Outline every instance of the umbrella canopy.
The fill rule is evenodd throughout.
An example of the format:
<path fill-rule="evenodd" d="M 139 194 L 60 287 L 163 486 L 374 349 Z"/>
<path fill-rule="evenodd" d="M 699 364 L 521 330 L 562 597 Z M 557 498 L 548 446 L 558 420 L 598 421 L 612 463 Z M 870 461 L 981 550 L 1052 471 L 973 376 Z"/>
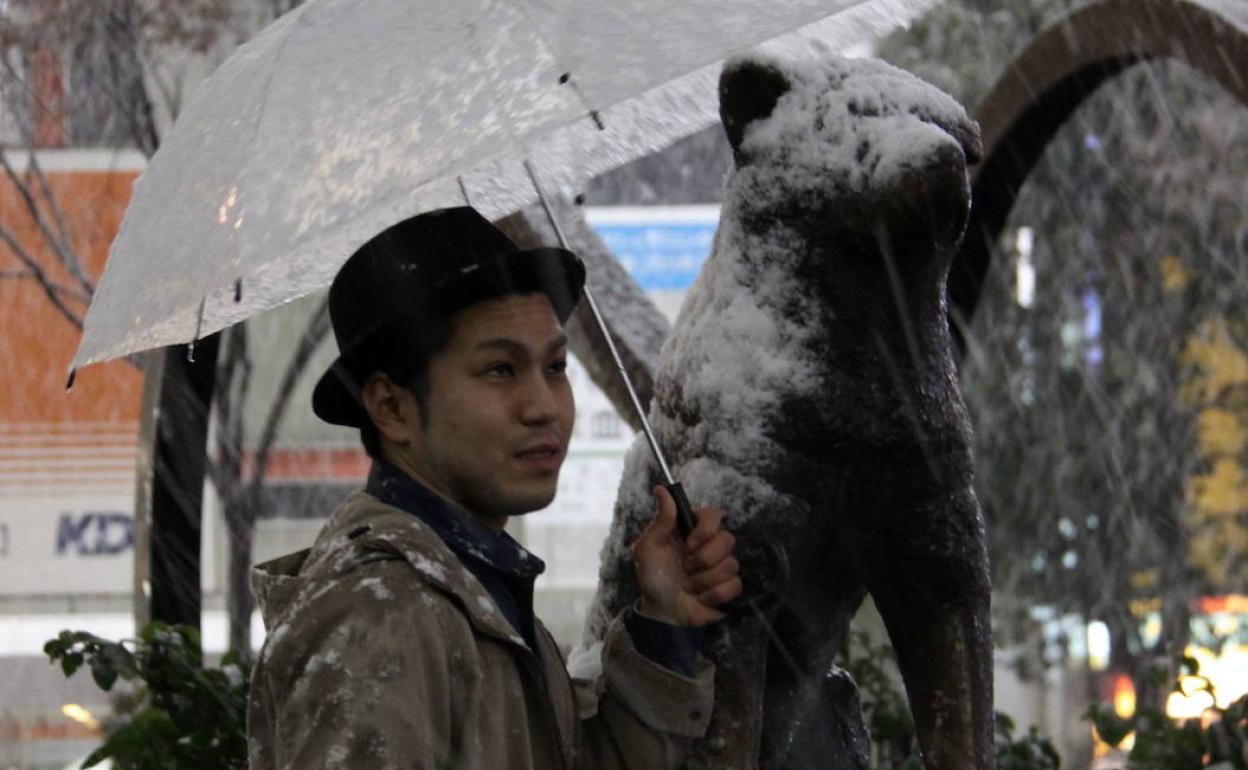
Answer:
<path fill-rule="evenodd" d="M 73 368 L 150 348 L 187 342 L 327 286 L 344 260 L 373 234 L 417 212 L 469 202 L 489 218 L 500 218 L 536 201 L 537 195 L 523 162 L 529 161 L 545 187 L 571 189 L 587 178 L 657 150 L 718 120 L 715 81 L 722 58 L 764 42 L 786 49 L 815 40 L 834 49 L 871 39 L 940 0 L 681 0 L 372 0 L 312 0 L 281 18 L 233 53 L 200 87 L 138 182 L 87 316 Z"/>

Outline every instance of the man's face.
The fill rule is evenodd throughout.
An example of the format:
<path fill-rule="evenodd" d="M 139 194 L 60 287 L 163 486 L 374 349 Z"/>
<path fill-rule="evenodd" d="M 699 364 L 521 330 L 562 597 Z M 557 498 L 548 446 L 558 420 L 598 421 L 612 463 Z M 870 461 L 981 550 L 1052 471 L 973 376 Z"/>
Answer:
<path fill-rule="evenodd" d="M 543 508 L 553 500 L 574 420 L 574 399 L 566 374 L 566 338 L 548 299 L 542 293 L 509 296 L 474 305 L 455 315 L 447 347 L 429 361 L 427 398 L 419 409 L 423 418 L 405 423 L 407 443 L 398 447 L 403 463 L 437 491 L 493 525 L 501 527 L 507 517 Z"/>

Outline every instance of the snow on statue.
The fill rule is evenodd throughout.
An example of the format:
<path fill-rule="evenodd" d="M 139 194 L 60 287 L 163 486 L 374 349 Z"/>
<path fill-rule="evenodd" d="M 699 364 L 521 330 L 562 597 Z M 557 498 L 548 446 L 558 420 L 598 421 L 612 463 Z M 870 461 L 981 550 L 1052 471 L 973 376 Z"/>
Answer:
<path fill-rule="evenodd" d="M 950 96 L 883 62 L 826 57 L 786 62 L 756 53 L 727 63 L 720 82 L 721 113 L 735 156 L 714 251 L 689 294 L 661 355 L 650 418 L 694 504 L 720 505 L 738 536 L 747 593 L 775 578 L 759 542 L 780 544 L 792 568 L 769 611 L 770 631 L 755 613 L 740 614 L 718 625 L 705 652 L 718 663 L 716 707 L 710 730 L 690 768 L 715 768 L 832 768 L 865 768 L 867 743 L 853 683 L 832 664 L 851 618 L 868 591 L 880 609 L 899 659 L 928 770 L 984 770 L 993 766 L 989 586 L 982 517 L 974 492 L 970 426 L 959 390 L 946 317 L 945 279 L 970 209 L 966 165 L 979 159 L 978 127 Z M 629 454 L 584 645 L 590 651 L 612 615 L 637 596 L 627 549 L 653 512 L 651 489 L 659 474 L 642 439 Z"/>

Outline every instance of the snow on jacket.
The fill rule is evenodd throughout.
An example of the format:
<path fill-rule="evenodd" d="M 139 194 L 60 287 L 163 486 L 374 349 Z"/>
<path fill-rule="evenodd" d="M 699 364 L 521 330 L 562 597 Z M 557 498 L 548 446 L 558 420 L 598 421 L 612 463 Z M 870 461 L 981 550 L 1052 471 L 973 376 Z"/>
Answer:
<path fill-rule="evenodd" d="M 713 666 L 699 657 L 696 678 L 686 678 L 640 655 L 618 617 L 604 639 L 601 673 L 594 681 L 571 681 L 556 643 L 540 621 L 536 622 L 537 654 L 529 649 L 482 586 L 429 527 L 414 516 L 357 491 L 337 509 L 311 548 L 256 567 L 252 581 L 268 634 L 253 673 L 248 719 L 250 770 L 313 770 L 320 768 L 511 770 L 654 770 L 681 765 L 694 739 L 704 735 L 712 707 Z"/>

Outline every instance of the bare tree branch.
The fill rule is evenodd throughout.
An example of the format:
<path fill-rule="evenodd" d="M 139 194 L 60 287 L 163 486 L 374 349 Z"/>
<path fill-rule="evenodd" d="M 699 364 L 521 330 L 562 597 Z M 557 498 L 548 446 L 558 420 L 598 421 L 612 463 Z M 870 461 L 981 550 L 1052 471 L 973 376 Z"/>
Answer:
<path fill-rule="evenodd" d="M 270 0 L 271 9 L 273 18 L 275 19 L 292 10 L 296 7 L 302 4 L 303 0 Z"/>
<path fill-rule="evenodd" d="M 40 111 L 51 112 L 52 108 L 29 80 L 23 77 L 15 68 L 7 55 L 0 57 L 0 62 L 9 76 L 9 82 L 19 85 L 24 95 L 29 98 L 34 112 Z M 29 145 L 34 143 L 33 120 L 20 120 L 17 127 L 21 133 L 23 143 Z"/>
<path fill-rule="evenodd" d="M 228 513 L 231 535 L 230 559 L 228 569 L 228 610 L 230 649 L 246 652 L 250 650 L 250 618 L 255 604 L 248 587 L 248 570 L 251 560 L 252 534 L 256 518 L 260 508 L 269 455 L 276 440 L 279 428 L 295 388 L 314 353 L 329 332 L 330 324 L 327 298 L 315 311 L 303 333 L 280 382 L 272 403 L 254 456 L 252 477 L 247 486 L 232 503 Z M 241 448 L 241 419 L 237 427 Z"/>
<path fill-rule="evenodd" d="M 59 283 L 48 281 L 48 285 L 55 291 L 64 296 L 85 303 L 90 303 L 90 296 L 74 288 Z M 39 279 L 35 274 L 28 270 L 0 270 L 0 280 L 11 279 L 21 280 L 25 279 L 38 281 Z"/>
<path fill-rule="evenodd" d="M 253 474 L 248 495 L 249 502 L 258 504 L 260 491 L 264 481 L 268 457 L 295 386 L 311 358 L 331 328 L 328 310 L 328 297 L 325 298 L 312 316 L 285 371 L 270 409 L 256 450 Z M 256 506 L 249 503 L 248 509 L 254 511 Z"/>
<path fill-rule="evenodd" d="M 52 249 L 70 274 L 86 294 L 88 300 L 95 295 L 95 284 L 82 267 L 82 263 L 70 240 L 70 227 L 66 225 L 64 212 L 52 191 L 35 151 L 35 147 L 31 145 L 27 161 L 26 172 L 39 186 L 39 192 L 51 214 L 56 230 L 51 233 Z M 28 187 L 22 194 L 26 197 L 31 197 Z"/>
<path fill-rule="evenodd" d="M 28 158 L 28 171 L 38 185 L 40 193 L 50 210 L 56 227 L 56 252 L 62 259 L 62 263 L 90 298 L 94 293 L 94 283 L 86 273 L 77 252 L 72 248 L 69 231 L 63 212 L 56 197 L 51 191 L 47 178 L 38 162 L 36 154 L 32 145 Z"/>
<path fill-rule="evenodd" d="M 130 5 L 109 16 L 107 21 L 110 53 L 110 62 L 113 66 L 113 82 L 118 89 L 112 94 L 124 117 L 129 121 L 132 136 L 140 151 L 149 158 L 154 154 L 160 143 L 151 99 L 143 80 L 142 65 L 137 53 L 141 48 L 141 35 L 139 18 Z"/>
<path fill-rule="evenodd" d="M 4 224 L 0 224 L 0 241 L 4 242 L 19 261 L 23 263 L 31 273 L 33 279 L 39 282 L 52 305 L 72 324 L 80 331 L 83 327 L 82 318 L 66 305 L 61 298 L 60 293 L 54 288 L 56 284 L 48 276 L 31 254 L 25 250 Z"/>
<path fill-rule="evenodd" d="M 67 248 L 67 244 L 56 236 L 48 225 L 41 208 L 31 192 L 30 185 L 16 173 L 5 152 L 0 149 L 0 165 L 21 198 L 29 216 L 48 245 L 57 256 L 60 262 L 88 292 L 93 294 L 94 286 L 82 271 L 78 257 Z M 34 155 L 33 146 L 29 151 L 32 159 Z"/>
<path fill-rule="evenodd" d="M 93 10 L 90 18 L 73 26 L 63 44 L 71 62 L 69 69 L 71 104 L 67 111 L 71 143 L 114 144 L 121 140 L 133 143 L 144 155 L 151 157 L 159 143 L 153 115 L 154 110 L 144 79 L 144 64 L 139 53 L 148 35 L 159 31 L 144 28 L 145 18 L 134 2 L 110 3 L 105 9 Z"/>
<path fill-rule="evenodd" d="M 245 326 L 241 324 L 225 329 L 216 370 L 215 403 L 217 458 L 215 463 L 210 463 L 210 476 L 228 510 L 231 499 L 237 495 L 236 489 L 241 472 L 242 451 L 241 446 L 241 421 L 242 403 L 250 376 L 251 365 L 247 357 L 247 343 Z"/>

